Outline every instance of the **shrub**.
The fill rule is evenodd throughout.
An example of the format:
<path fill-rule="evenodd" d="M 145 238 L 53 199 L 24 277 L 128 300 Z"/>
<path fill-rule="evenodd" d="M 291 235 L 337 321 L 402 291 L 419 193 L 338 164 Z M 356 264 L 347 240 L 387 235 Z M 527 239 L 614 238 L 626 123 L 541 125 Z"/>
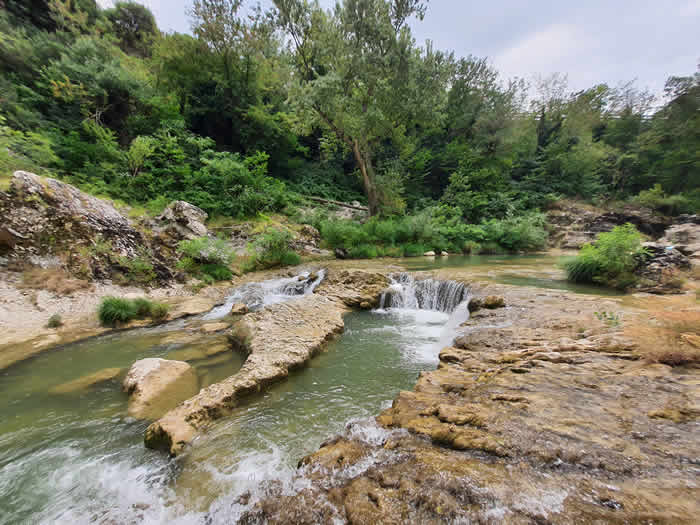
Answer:
<path fill-rule="evenodd" d="M 145 256 L 129 257 L 119 256 L 118 261 L 119 263 L 126 271 L 124 276 L 127 282 L 131 282 L 148 285 L 155 280 L 156 276 L 153 265 Z"/>
<path fill-rule="evenodd" d="M 288 248 L 292 240 L 292 234 L 287 230 L 270 228 L 253 242 L 248 245 L 248 250 L 251 255 L 251 259 L 246 268 L 247 270 L 271 268 L 279 266 L 286 266 L 299 264 L 300 260 L 300 256 Z"/>
<path fill-rule="evenodd" d="M 697 203 L 695 203 L 689 198 L 681 194 L 673 195 L 667 195 L 663 190 L 660 184 L 655 184 L 653 188 L 641 191 L 637 196 L 632 198 L 631 201 L 639 205 L 647 207 L 664 214 L 673 216 L 685 213 L 695 213 L 697 211 Z"/>
<path fill-rule="evenodd" d="M 56 313 L 52 315 L 49 319 L 47 323 L 47 327 L 50 328 L 57 328 L 63 325 L 62 319 L 61 315 Z"/>
<path fill-rule="evenodd" d="M 149 300 L 145 298 L 130 299 L 111 297 L 105 297 L 100 304 L 98 311 L 98 315 L 100 322 L 103 326 L 116 326 L 122 323 L 126 323 L 132 320 L 150 318 L 154 320 L 161 320 L 165 318 L 169 309 L 167 305 Z"/>
<path fill-rule="evenodd" d="M 235 259 L 235 252 L 224 239 L 203 236 L 195 239 L 181 241 L 178 245 L 177 251 L 185 256 L 197 262 L 204 263 L 209 263 L 221 265 L 230 265 Z"/>
<path fill-rule="evenodd" d="M 407 257 L 421 256 L 427 251 L 428 251 L 424 245 L 420 244 L 407 244 L 403 246 L 403 255 Z"/>
<path fill-rule="evenodd" d="M 348 249 L 347 253 L 350 258 L 361 259 L 369 259 L 378 257 L 378 252 L 376 246 L 369 244 L 360 244 L 362 245 L 353 246 Z"/>
<path fill-rule="evenodd" d="M 178 245 L 178 252 L 183 255 L 177 265 L 178 269 L 182 270 L 210 284 L 217 281 L 229 280 L 234 276 L 229 266 L 236 258 L 235 252 L 224 239 L 204 237 L 200 237 L 192 240 L 181 241 Z"/>
<path fill-rule="evenodd" d="M 568 279 L 574 282 L 585 283 L 597 283 L 624 289 L 632 285 L 636 280 L 633 273 L 638 264 L 640 255 L 647 254 L 641 245 L 641 234 L 629 223 L 622 226 L 617 226 L 610 232 L 600 234 L 594 244 L 585 244 L 576 259 L 565 264 Z"/>

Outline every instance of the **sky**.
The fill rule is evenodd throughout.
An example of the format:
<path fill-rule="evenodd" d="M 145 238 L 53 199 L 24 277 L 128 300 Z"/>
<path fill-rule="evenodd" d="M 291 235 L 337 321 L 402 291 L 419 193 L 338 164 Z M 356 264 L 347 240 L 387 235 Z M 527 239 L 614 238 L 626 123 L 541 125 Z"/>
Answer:
<path fill-rule="evenodd" d="M 599 83 L 607 83 L 613 86 L 636 79 L 638 87 L 661 93 L 666 79 L 672 75 L 686 76 L 694 73 L 700 60 L 700 0 L 430 0 L 425 21 L 412 23 L 413 32 L 419 44 L 431 39 L 438 49 L 454 51 L 459 56 L 487 57 L 505 78 L 520 77 L 530 81 L 535 75 L 548 76 L 555 72 L 567 74 L 571 91 L 585 89 Z M 190 32 L 190 25 L 186 11 L 192 0 L 141 0 L 154 14 L 162 31 Z M 336 0 L 320 0 L 325 7 L 331 7 Z M 110 0 L 97 0 L 102 5 L 109 4 Z"/>

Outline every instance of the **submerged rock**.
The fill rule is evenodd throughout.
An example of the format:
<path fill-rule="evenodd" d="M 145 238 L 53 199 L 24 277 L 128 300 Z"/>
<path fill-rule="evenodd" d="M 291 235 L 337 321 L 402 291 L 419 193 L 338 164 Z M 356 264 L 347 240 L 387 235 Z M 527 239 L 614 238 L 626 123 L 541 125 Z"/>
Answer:
<path fill-rule="evenodd" d="M 185 362 L 153 358 L 147 358 L 135 362 L 129 370 L 123 382 L 123 390 L 130 396 L 129 400 L 128 411 L 131 416 L 141 419 L 155 419 L 171 408 L 175 406 L 181 401 L 195 395 L 198 389 L 198 380 L 196 372 L 190 365 Z"/>
<path fill-rule="evenodd" d="M 289 302 L 274 304 L 244 316 L 234 325 L 229 335 L 230 346 L 247 357 L 239 372 L 225 380 L 207 387 L 166 414 L 147 428 L 145 436 L 146 446 L 176 455 L 211 421 L 226 416 L 242 397 L 265 390 L 268 386 L 287 377 L 290 370 L 304 366 L 332 338 L 344 329 L 343 315 L 349 307 L 360 308 L 378 304 L 379 298 L 389 281 L 385 275 L 373 272 L 343 270 L 338 272 L 330 271 L 314 293 Z"/>
<path fill-rule="evenodd" d="M 49 391 L 50 393 L 61 394 L 66 394 L 84 390 L 88 388 L 114 379 L 121 373 L 122 369 L 120 368 L 107 368 L 66 383 L 56 386 Z"/>

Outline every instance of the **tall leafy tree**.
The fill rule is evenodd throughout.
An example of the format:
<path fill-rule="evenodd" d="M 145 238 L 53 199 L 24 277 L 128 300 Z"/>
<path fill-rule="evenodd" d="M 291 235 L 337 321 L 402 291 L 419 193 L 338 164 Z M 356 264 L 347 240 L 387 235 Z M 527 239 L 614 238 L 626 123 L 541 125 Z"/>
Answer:
<path fill-rule="evenodd" d="M 342 144 L 351 151 L 360 171 L 371 215 L 379 214 L 381 205 L 375 168 L 375 154 L 382 141 L 394 139 L 400 142 L 409 123 L 408 119 L 420 103 L 412 96 L 412 63 L 415 58 L 415 43 L 407 22 L 412 17 L 423 18 L 426 5 L 419 0 L 347 0 L 337 3 L 332 11 L 323 11 L 317 2 L 311 3 L 306 0 L 275 0 L 279 22 L 288 35 L 297 68 L 297 84 L 292 96 L 300 115 L 309 125 L 320 124 L 330 130 Z"/>

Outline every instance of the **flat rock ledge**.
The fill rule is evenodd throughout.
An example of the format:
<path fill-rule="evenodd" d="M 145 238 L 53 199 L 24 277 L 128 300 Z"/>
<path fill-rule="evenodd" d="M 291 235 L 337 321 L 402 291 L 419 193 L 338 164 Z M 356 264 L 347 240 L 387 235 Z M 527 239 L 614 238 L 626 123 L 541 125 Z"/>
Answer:
<path fill-rule="evenodd" d="M 368 439 L 353 431 L 331 439 L 300 462 L 299 474 L 308 484 L 293 496 L 276 490 L 241 516 L 242 523 L 511 523 L 515 524 L 622 523 L 697 523 L 700 507 L 697 471 L 700 443 L 697 432 L 700 415 L 700 369 L 647 362 L 644 356 L 648 348 L 635 330 L 648 324 L 648 312 L 624 309 L 622 301 L 548 291 L 521 290 L 490 284 L 480 295 L 503 295 L 508 308 L 478 310 L 464 325 L 465 334 L 441 352 L 437 370 L 422 373 L 413 391 L 400 392 L 391 406 L 375 420 L 385 430 L 384 439 Z M 594 315 L 602 306 L 625 315 L 623 327 L 607 326 Z M 700 309 L 686 305 L 684 312 L 689 316 Z"/>
<path fill-rule="evenodd" d="M 315 294 L 288 302 L 270 306 L 260 311 L 246 315 L 234 325 L 229 334 L 229 341 L 234 348 L 248 356 L 239 373 L 203 389 L 195 396 L 185 401 L 148 427 L 145 434 L 145 444 L 149 448 L 165 451 L 174 456 L 180 454 L 196 435 L 212 421 L 226 416 L 242 397 L 263 391 L 272 384 L 287 378 L 290 370 L 302 367 L 313 357 L 319 353 L 325 344 L 344 330 L 343 316 L 351 308 L 371 308 L 377 305 L 382 291 L 388 286 L 388 278 L 381 273 L 343 270 L 338 272 L 330 272 Z"/>

